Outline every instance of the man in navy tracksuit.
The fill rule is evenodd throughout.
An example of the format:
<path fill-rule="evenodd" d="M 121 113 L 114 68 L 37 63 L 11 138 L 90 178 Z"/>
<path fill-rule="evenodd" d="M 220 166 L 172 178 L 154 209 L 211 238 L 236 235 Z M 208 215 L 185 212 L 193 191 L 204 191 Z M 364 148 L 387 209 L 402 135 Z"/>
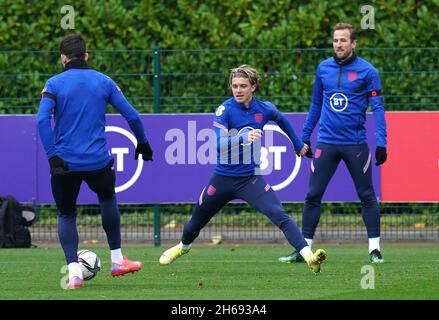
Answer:
<path fill-rule="evenodd" d="M 383 259 L 380 250 L 380 221 L 379 210 L 372 181 L 372 158 L 367 144 L 365 124 L 368 105 L 370 105 L 374 116 L 376 131 L 375 165 L 382 165 L 386 160 L 386 126 L 384 109 L 381 93 L 381 81 L 377 70 L 368 62 L 356 56 L 354 50 L 356 45 L 355 30 L 350 24 L 338 23 L 333 30 L 333 47 L 335 52 L 334 56 L 320 63 L 316 71 L 312 100 L 309 112 L 303 128 L 302 140 L 309 145 L 310 137 L 315 126 L 320 118 L 316 149 L 312 160 L 310 180 L 302 217 L 302 232 L 310 247 L 321 213 L 321 200 L 328 184 L 341 160 L 344 161 L 353 179 L 362 207 L 362 215 L 368 234 L 370 259 L 372 263 L 383 263 Z M 280 261 L 291 262 L 299 262 L 304 260 L 294 251 L 291 255 L 279 258 Z M 306 156 L 312 157 L 311 148 Z"/>
<path fill-rule="evenodd" d="M 116 276 L 140 270 L 142 263 L 138 261 L 131 261 L 124 257 L 121 250 L 120 217 L 115 194 L 115 176 L 112 157 L 109 152 L 105 135 L 105 118 L 107 103 L 113 105 L 124 117 L 128 122 L 137 139 L 135 159 L 141 154 L 144 161 L 152 160 L 152 151 L 145 135 L 144 128 L 138 113 L 128 102 L 119 88 L 111 78 L 90 68 L 87 63 L 88 55 L 84 38 L 78 34 L 72 34 L 63 38 L 60 44 L 61 61 L 64 67 L 64 71 L 48 80 L 44 87 L 37 117 L 39 133 L 50 164 L 52 192 L 58 209 L 58 236 L 68 264 L 69 278 L 68 288 L 74 289 L 83 287 L 83 277 L 78 261 L 78 233 L 76 227 L 76 201 L 83 180 L 97 194 L 102 212 L 102 222 L 111 252 L 111 275 Z M 51 124 L 52 113 L 55 124 L 52 131 Z"/>
<path fill-rule="evenodd" d="M 272 188 L 265 181 L 259 172 L 261 140 L 264 125 L 269 121 L 275 121 L 291 140 L 298 155 L 303 156 L 308 150 L 308 146 L 299 139 L 287 119 L 277 109 L 272 103 L 261 101 L 253 97 L 253 93 L 257 90 L 259 78 L 258 71 L 247 65 L 243 65 L 231 70 L 229 81 L 233 96 L 218 107 L 213 119 L 213 127 L 217 137 L 217 162 L 213 176 L 202 192 L 192 214 L 190 221 L 185 225 L 180 243 L 164 252 L 160 258 L 160 264 L 165 265 L 172 263 L 180 256 L 189 252 L 191 243 L 197 238 L 201 230 L 217 212 L 233 199 L 242 199 L 267 216 L 274 224 L 280 228 L 289 242 L 301 255 L 308 264 L 312 272 L 316 273 L 320 272 L 320 264 L 325 258 L 325 251 L 320 249 L 313 253 L 303 237 L 297 225 L 285 211 Z"/>

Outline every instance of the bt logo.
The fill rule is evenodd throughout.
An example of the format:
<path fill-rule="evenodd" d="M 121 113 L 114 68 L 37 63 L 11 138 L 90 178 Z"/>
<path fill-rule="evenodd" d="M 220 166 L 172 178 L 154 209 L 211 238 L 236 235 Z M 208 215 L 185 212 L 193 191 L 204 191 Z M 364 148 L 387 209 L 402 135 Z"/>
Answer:
<path fill-rule="evenodd" d="M 264 145 L 261 149 L 261 159 L 260 168 L 263 174 L 271 174 L 265 178 L 272 184 L 272 189 L 275 191 L 280 190 L 288 186 L 296 177 L 300 169 L 301 163 L 301 157 L 295 155 L 293 144 L 285 133 L 276 125 L 268 124 L 263 127 L 265 138 Z M 280 139 L 276 139 L 276 143 L 274 140 L 275 132 L 281 134 Z M 276 181 L 274 184 L 272 180 Z M 279 138 L 278 134 L 275 135 Z"/>
<path fill-rule="evenodd" d="M 116 173 L 124 173 L 128 166 L 126 162 L 127 158 L 126 155 L 129 155 L 129 147 L 111 147 L 110 150 L 111 154 L 115 156 L 115 167 Z M 135 171 L 134 175 L 129 178 L 128 181 L 119 186 L 114 187 L 116 193 L 126 190 L 132 186 L 136 182 L 140 175 L 142 171 L 143 167 L 143 161 L 140 156 Z M 137 141 L 133 134 L 127 130 L 116 126 L 106 126 L 105 132 L 111 132 L 119 134 L 128 139 L 134 145 L 134 150 L 137 145 Z M 134 158 L 133 154 L 130 156 Z M 116 182 L 119 180 L 117 177 Z M 119 143 L 120 146 L 123 143 Z M 127 174 L 123 174 L 124 176 Z"/>
<path fill-rule="evenodd" d="M 301 158 L 296 156 L 293 145 L 286 134 L 276 125 L 266 124 L 263 129 L 263 138 L 251 143 L 245 142 L 240 145 L 243 150 L 243 156 L 241 160 L 245 164 L 250 164 L 253 159 L 260 159 L 260 167 L 256 174 L 267 175 L 266 179 L 272 186 L 273 190 L 279 190 L 288 186 L 296 177 L 299 172 L 301 164 Z M 166 146 L 165 153 L 165 159 L 166 165 L 214 165 L 217 163 L 216 133 L 210 127 L 201 129 L 197 128 L 197 121 L 192 120 L 187 122 L 187 128 L 173 128 L 166 131 L 165 138 L 165 142 L 171 142 Z M 229 164 L 235 164 L 239 163 L 239 149 L 226 145 L 225 154 L 224 158 L 220 158 L 220 163 Z M 252 127 L 244 127 L 238 132 L 235 128 L 235 133 L 230 135 L 233 136 L 252 129 Z M 255 147 L 258 143 L 261 148 Z M 260 153 L 256 151 L 260 149 Z"/>
<path fill-rule="evenodd" d="M 346 96 L 344 94 L 340 93 L 334 93 L 330 98 L 329 100 L 331 108 L 335 111 L 338 112 L 340 112 L 344 110 L 348 107 L 348 100 Z"/>

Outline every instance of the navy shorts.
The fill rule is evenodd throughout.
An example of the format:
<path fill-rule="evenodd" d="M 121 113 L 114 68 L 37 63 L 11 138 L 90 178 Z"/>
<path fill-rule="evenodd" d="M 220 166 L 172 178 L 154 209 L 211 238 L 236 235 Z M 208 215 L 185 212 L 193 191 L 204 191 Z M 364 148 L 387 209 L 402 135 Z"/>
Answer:
<path fill-rule="evenodd" d="M 51 175 L 51 181 L 52 193 L 59 211 L 63 213 L 71 213 L 75 211 L 76 207 L 76 203 L 82 181 L 85 181 L 91 190 L 95 192 L 100 200 L 112 199 L 115 194 L 115 184 L 114 159 L 111 160 L 104 168 L 93 171 L 73 171 L 63 175 Z"/>

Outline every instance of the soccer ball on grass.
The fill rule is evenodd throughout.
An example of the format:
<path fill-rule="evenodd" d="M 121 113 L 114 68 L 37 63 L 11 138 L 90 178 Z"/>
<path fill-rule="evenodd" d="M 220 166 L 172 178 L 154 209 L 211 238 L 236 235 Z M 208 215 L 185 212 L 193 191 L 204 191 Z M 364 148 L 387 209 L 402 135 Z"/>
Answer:
<path fill-rule="evenodd" d="M 83 279 L 86 280 L 90 280 L 94 278 L 98 273 L 100 271 L 101 267 L 100 257 L 95 253 L 89 250 L 81 250 L 77 252 L 78 258 L 78 262 L 81 268 L 83 275 Z"/>

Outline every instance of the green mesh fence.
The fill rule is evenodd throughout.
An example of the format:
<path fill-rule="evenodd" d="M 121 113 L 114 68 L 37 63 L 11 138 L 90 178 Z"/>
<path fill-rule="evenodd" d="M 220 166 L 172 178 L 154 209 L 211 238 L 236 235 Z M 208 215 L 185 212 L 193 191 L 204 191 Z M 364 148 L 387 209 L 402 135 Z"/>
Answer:
<path fill-rule="evenodd" d="M 246 240 L 250 241 L 261 240 L 268 242 L 279 242 L 286 243 L 285 238 L 280 230 L 275 226 L 262 214 L 245 204 L 229 204 L 215 216 L 201 232 L 197 240 L 210 242 L 225 241 Z M 151 243 L 156 241 L 158 234 L 161 241 L 179 241 L 185 224 L 190 219 L 193 205 L 174 204 L 160 206 L 160 229 L 155 229 L 154 224 L 154 207 L 139 205 L 120 205 L 122 238 L 125 241 L 137 241 Z M 381 238 L 387 240 L 439 240 L 439 203 L 419 203 L 415 204 L 399 203 L 381 205 Z M 322 208 L 322 213 L 315 239 L 320 240 L 366 240 L 367 236 L 361 213 L 361 207 L 359 203 L 323 203 Z M 96 205 L 79 206 L 77 223 L 81 241 L 100 242 L 105 243 L 105 234 L 101 226 L 100 208 Z M 41 217 L 36 225 L 31 228 L 33 240 L 57 240 L 57 214 L 55 206 L 40 206 Z M 302 203 L 284 205 L 285 209 L 301 227 Z"/>
<path fill-rule="evenodd" d="M 230 69 L 244 63 L 253 65 L 261 71 L 262 76 L 261 89 L 257 97 L 274 102 L 282 111 L 307 112 L 311 96 L 315 70 L 318 63 L 331 55 L 331 49 L 267 49 L 165 50 L 156 49 L 157 54 L 152 50 L 132 50 L 90 51 L 90 61 L 92 67 L 109 75 L 117 82 L 130 102 L 141 112 L 154 112 L 154 99 L 160 102 L 158 112 L 210 112 L 230 95 L 228 84 L 228 73 Z M 439 95 L 437 91 L 439 84 L 439 48 L 365 48 L 357 50 L 358 55 L 372 62 L 380 73 L 383 85 L 383 94 L 386 110 L 422 110 L 439 110 Z M 51 76 L 61 71 L 58 52 L 52 51 L 0 51 L 0 113 L 33 113 L 37 111 L 40 94 L 46 80 Z M 160 84 L 154 88 L 155 81 Z"/>

